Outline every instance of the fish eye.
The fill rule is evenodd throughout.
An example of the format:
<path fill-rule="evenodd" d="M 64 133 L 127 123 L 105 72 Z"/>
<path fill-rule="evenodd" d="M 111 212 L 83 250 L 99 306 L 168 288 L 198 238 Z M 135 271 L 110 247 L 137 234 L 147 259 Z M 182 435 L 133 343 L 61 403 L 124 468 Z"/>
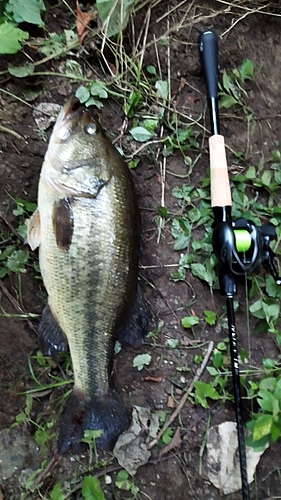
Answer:
<path fill-rule="evenodd" d="M 93 122 L 85 126 L 85 130 L 84 128 L 86 134 L 90 135 L 94 135 L 96 133 L 97 129 L 96 124 Z"/>

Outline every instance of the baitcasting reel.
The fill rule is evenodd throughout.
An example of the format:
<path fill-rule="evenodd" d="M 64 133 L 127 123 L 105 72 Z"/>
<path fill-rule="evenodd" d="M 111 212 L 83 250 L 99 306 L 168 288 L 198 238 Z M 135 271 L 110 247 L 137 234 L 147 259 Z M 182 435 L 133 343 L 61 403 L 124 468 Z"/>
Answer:
<path fill-rule="evenodd" d="M 241 218 L 234 221 L 226 216 L 222 222 L 221 213 L 219 218 L 215 217 L 213 236 L 213 248 L 220 265 L 224 268 L 225 271 L 240 275 L 253 272 L 262 265 L 267 272 L 272 275 L 277 285 L 281 285 L 281 279 L 278 274 L 275 255 L 270 246 L 270 242 L 276 239 L 276 233 L 274 225 L 270 223 L 262 226 L 258 226 L 251 221 Z M 215 207 L 214 213 L 218 208 L 221 212 L 222 207 Z"/>

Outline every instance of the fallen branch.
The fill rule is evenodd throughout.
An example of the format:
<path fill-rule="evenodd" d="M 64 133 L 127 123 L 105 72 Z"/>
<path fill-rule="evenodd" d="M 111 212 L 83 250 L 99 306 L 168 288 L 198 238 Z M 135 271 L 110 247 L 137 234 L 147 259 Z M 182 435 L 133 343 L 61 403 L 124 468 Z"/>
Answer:
<path fill-rule="evenodd" d="M 153 440 L 147 445 L 147 449 L 150 449 L 157 444 L 157 443 L 166 430 L 171 424 L 179 414 L 185 404 L 187 399 L 194 387 L 194 383 L 199 380 L 204 370 L 212 352 L 214 346 L 214 342 L 210 340 L 207 352 L 203 360 L 201 365 L 198 369 L 194 378 L 189 386 L 187 391 L 182 398 L 178 406 L 167 422 L 165 424 L 154 440 Z"/>
<path fill-rule="evenodd" d="M 61 460 L 62 456 L 54 455 L 56 456 L 53 456 L 46 466 L 36 478 L 33 483 L 32 486 L 33 491 L 37 485 L 38 486 L 54 468 L 59 462 Z"/>

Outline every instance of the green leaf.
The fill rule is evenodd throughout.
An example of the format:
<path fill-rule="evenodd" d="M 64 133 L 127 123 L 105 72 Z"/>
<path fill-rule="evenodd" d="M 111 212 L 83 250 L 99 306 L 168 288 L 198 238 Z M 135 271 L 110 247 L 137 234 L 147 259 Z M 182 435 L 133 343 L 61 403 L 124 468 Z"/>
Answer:
<path fill-rule="evenodd" d="M 227 73 L 225 69 L 224 68 L 222 79 L 224 89 L 228 92 L 230 91 L 231 85 L 231 79 L 229 75 Z"/>
<path fill-rule="evenodd" d="M 250 166 L 247 170 L 245 176 L 248 179 L 256 179 L 256 170 L 254 166 Z"/>
<path fill-rule="evenodd" d="M 246 363 L 249 358 L 248 352 L 243 348 L 241 348 L 240 351 L 240 356 L 242 363 Z"/>
<path fill-rule="evenodd" d="M 142 93 L 137 90 L 133 90 L 128 97 L 128 98 L 123 107 L 123 109 L 126 115 L 130 118 L 134 116 L 136 109 L 138 106 L 142 101 Z"/>
<path fill-rule="evenodd" d="M 179 340 L 177 339 L 168 339 L 166 342 L 166 346 L 173 349 L 178 347 L 179 345 Z"/>
<path fill-rule="evenodd" d="M 168 427 L 163 434 L 161 440 L 162 438 L 163 443 L 166 444 L 170 443 L 171 439 L 172 439 L 173 431 L 172 429 Z"/>
<path fill-rule="evenodd" d="M 209 398 L 214 400 L 218 400 L 220 397 L 218 392 L 217 391 L 211 384 L 199 381 L 194 382 L 195 392 L 195 399 L 196 403 L 200 404 L 204 408 L 208 408 L 208 404 L 205 398 Z"/>
<path fill-rule="evenodd" d="M 147 72 L 152 75 L 156 75 L 156 68 L 152 65 L 148 65 L 146 68 Z"/>
<path fill-rule="evenodd" d="M 269 442 L 269 436 L 267 435 L 262 438 L 259 440 L 253 440 L 253 434 L 250 434 L 246 440 L 246 445 L 252 447 L 255 451 L 260 452 L 264 451 L 266 446 Z M 246 424 L 247 428 L 252 432 L 252 431 L 254 424 L 255 421 L 253 420 Z"/>
<path fill-rule="evenodd" d="M 132 136 L 136 141 L 141 142 L 145 142 L 155 136 L 155 134 L 149 131 L 145 128 L 141 126 L 138 126 L 133 128 L 129 131 Z"/>
<path fill-rule="evenodd" d="M 29 393 L 26 397 L 26 398 L 25 414 L 29 417 L 31 412 L 33 401 L 33 399 Z"/>
<path fill-rule="evenodd" d="M 96 106 L 99 110 L 100 109 L 103 107 L 103 103 L 97 98 L 95 98 L 91 96 L 85 104 L 86 107 L 92 106 Z"/>
<path fill-rule="evenodd" d="M 141 355 L 137 355 L 133 360 L 133 366 L 137 368 L 138 368 L 139 371 L 143 369 L 145 365 L 149 365 L 151 363 L 151 359 L 152 359 L 150 354 L 139 354 Z"/>
<path fill-rule="evenodd" d="M 257 401 L 260 406 L 264 412 L 273 413 L 273 406 L 275 398 L 272 393 L 264 390 L 260 390 L 258 393 L 258 396 Z"/>
<path fill-rule="evenodd" d="M 274 304 L 266 305 L 266 309 L 264 303 L 264 308 L 266 312 L 267 316 L 267 320 L 269 318 L 277 319 L 279 316 L 280 311 L 280 307 L 279 303 Z"/>
<path fill-rule="evenodd" d="M 28 249 L 24 249 L 26 250 L 15 250 L 7 259 L 7 267 L 9 271 L 17 273 L 24 272 L 25 272 L 25 265 L 27 262 L 29 257 L 29 253 Z"/>
<path fill-rule="evenodd" d="M 274 422 L 274 417 L 271 415 L 262 415 L 257 418 L 257 419 L 254 424 L 253 431 L 253 440 L 255 441 L 259 440 L 265 436 L 269 434 L 270 434 L 272 426 Z"/>
<path fill-rule="evenodd" d="M 261 177 L 261 181 L 264 186 L 268 187 L 270 184 L 272 176 L 272 174 L 269 170 L 265 170 L 262 175 Z"/>
<path fill-rule="evenodd" d="M 269 392 L 274 392 L 276 385 L 276 378 L 272 377 L 267 377 L 263 379 L 260 382 L 259 386 L 260 390 L 271 391 Z"/>
<path fill-rule="evenodd" d="M 209 310 L 205 310 L 203 311 L 204 315 L 204 318 L 206 323 L 210 325 L 210 326 L 215 325 L 217 318 L 217 316 L 215 312 Z"/>
<path fill-rule="evenodd" d="M 194 383 L 194 387 L 199 391 L 206 397 L 208 397 L 214 400 L 215 400 L 219 399 L 219 395 L 217 391 L 210 383 L 206 383 L 201 381 L 195 381 Z"/>
<path fill-rule="evenodd" d="M 221 368 L 223 365 L 223 355 L 220 351 L 213 353 L 213 364 L 215 368 Z"/>
<path fill-rule="evenodd" d="M 249 307 L 249 310 L 253 316 L 258 318 L 261 319 L 265 318 L 265 314 L 263 308 L 263 303 L 261 299 L 260 299 L 256 301 Z"/>
<path fill-rule="evenodd" d="M 247 79 L 248 79 L 252 80 L 253 78 L 254 64 L 252 60 L 246 59 L 242 64 L 240 68 L 240 71 L 243 78 L 243 81 Z"/>
<path fill-rule="evenodd" d="M 50 493 L 50 499 L 53 500 L 64 500 L 65 497 L 64 497 L 62 489 L 60 483 L 56 483 L 56 484 Z"/>
<path fill-rule="evenodd" d="M 175 251 L 179 251 L 184 249 L 188 247 L 190 240 L 190 236 L 185 235 L 187 234 L 182 234 L 177 237 L 175 242 L 173 248 Z"/>
<path fill-rule="evenodd" d="M 268 369 L 273 369 L 276 364 L 276 363 L 273 359 L 269 358 L 263 358 L 262 361 L 264 367 Z"/>
<path fill-rule="evenodd" d="M 217 349 L 221 351 L 226 351 L 227 349 L 226 343 L 221 341 L 221 343 L 220 341 L 217 345 Z"/>
<path fill-rule="evenodd" d="M 116 477 L 115 484 L 118 489 L 121 489 L 126 491 L 130 491 L 131 489 L 131 481 L 127 480 L 129 479 L 129 475 L 127 471 L 125 470 L 120 470 L 117 475 Z"/>
<path fill-rule="evenodd" d="M 107 37 L 111 37 L 120 33 L 126 28 L 129 19 L 129 15 L 135 1 L 136 0 L 96 0 L 96 7 L 100 18 L 103 23 L 107 22 L 104 25 L 105 32 Z"/>
<path fill-rule="evenodd" d="M 158 125 L 159 121 L 157 118 L 150 118 L 148 119 L 144 119 L 142 122 L 142 126 L 147 130 L 150 132 L 154 133 L 155 129 Z"/>
<path fill-rule="evenodd" d="M 90 97 L 90 92 L 88 88 L 84 86 L 79 86 L 79 87 L 76 91 L 75 95 L 79 100 L 82 104 L 86 102 L 87 102 Z"/>
<path fill-rule="evenodd" d="M 230 95 L 223 94 L 219 99 L 219 108 L 224 108 L 228 109 L 235 104 L 237 104 L 237 100 L 233 97 Z"/>
<path fill-rule="evenodd" d="M 17 205 L 17 209 L 19 206 L 24 208 L 27 211 L 31 213 L 33 213 L 36 209 L 37 208 L 37 204 L 33 202 L 29 202 L 29 201 L 19 198 L 18 197 L 15 201 Z"/>
<path fill-rule="evenodd" d="M 21 29 L 15 27 L 7 22 L 3 22 L 5 23 L 0 24 L 0 54 L 14 54 L 20 50 L 21 46 L 19 42 L 25 40 L 29 38 L 29 34 Z"/>
<path fill-rule="evenodd" d="M 207 268 L 207 265 L 204 266 L 203 264 L 199 263 L 192 263 L 190 266 L 193 275 L 205 281 L 211 286 L 213 285 L 215 278 L 213 269 Z"/>
<path fill-rule="evenodd" d="M 199 323 L 199 318 L 196 316 L 188 316 L 190 317 L 185 317 L 181 319 L 181 325 L 185 328 L 190 328 L 195 325 Z"/>
<path fill-rule="evenodd" d="M 15 418 L 16 422 L 19 424 L 20 424 L 28 420 L 28 415 L 27 417 L 26 413 L 22 412 L 18 414 L 17 414 Z"/>
<path fill-rule="evenodd" d="M 212 376 L 216 376 L 220 373 L 216 368 L 212 367 L 207 367 L 207 369 L 208 373 Z"/>
<path fill-rule="evenodd" d="M 98 82 L 94 82 L 90 87 L 90 89 L 89 89 L 92 96 L 97 97 L 104 98 L 108 98 L 108 94 L 106 86 L 103 84 Z"/>
<path fill-rule="evenodd" d="M 91 476 L 85 476 L 83 479 L 82 485 L 82 489 L 83 499 L 86 500 L 105 500 L 105 498 L 99 482 L 98 478 Z"/>
<path fill-rule="evenodd" d="M 83 72 L 81 67 L 79 63 L 76 61 L 72 59 L 67 59 L 65 65 L 65 75 L 70 77 L 74 77 L 83 78 Z"/>
<path fill-rule="evenodd" d="M 23 78 L 27 76 L 32 75 L 34 72 L 34 64 L 32 63 L 26 63 L 24 64 L 19 66 L 15 66 L 11 64 L 8 64 L 8 70 L 10 74 L 18 78 Z"/>
<path fill-rule="evenodd" d="M 92 444 L 94 440 L 102 436 L 103 432 L 101 429 L 93 430 L 89 429 L 85 429 L 87 430 L 84 430 L 84 436 L 81 440 L 81 442 L 84 442 L 90 445 Z"/>
<path fill-rule="evenodd" d="M 168 82 L 165 80 L 159 80 L 155 82 L 155 87 L 157 91 L 157 96 L 165 100 L 168 98 Z"/>
<path fill-rule="evenodd" d="M 274 298 L 278 298 L 281 299 L 281 287 L 278 285 L 276 283 L 274 279 L 270 274 L 266 279 L 266 291 L 269 296 Z"/>
<path fill-rule="evenodd" d="M 281 430 L 279 426 L 278 426 L 275 421 L 272 426 L 271 433 L 271 437 L 273 442 L 277 441 L 281 434 Z"/>
<path fill-rule="evenodd" d="M 39 427 L 39 428 L 36 429 L 35 434 L 35 440 L 38 445 L 44 450 L 44 448 L 49 437 L 47 433 L 44 429 Z"/>
<path fill-rule="evenodd" d="M 39 0 L 10 0 L 10 5 L 14 15 L 15 16 L 22 18 L 22 20 L 28 23 L 33 24 L 40 26 L 44 25 L 41 16 L 41 11 L 46 11 L 43 1 Z"/>

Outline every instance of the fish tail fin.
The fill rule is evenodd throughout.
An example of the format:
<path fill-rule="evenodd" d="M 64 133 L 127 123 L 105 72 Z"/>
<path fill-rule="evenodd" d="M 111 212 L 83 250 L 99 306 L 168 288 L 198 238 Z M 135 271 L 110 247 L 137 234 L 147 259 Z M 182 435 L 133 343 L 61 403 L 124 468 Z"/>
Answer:
<path fill-rule="evenodd" d="M 98 448 L 106 450 L 112 450 L 120 434 L 127 430 L 130 423 L 130 419 L 126 408 L 121 398 L 114 389 L 109 389 L 108 393 L 92 397 L 86 397 L 74 387 L 74 388 L 65 406 L 60 423 L 60 430 L 58 444 L 58 453 L 62 454 L 71 449 L 74 452 L 79 452 L 81 445 L 81 439 L 83 438 L 85 430 L 102 430 L 102 435 L 95 440 Z"/>
<path fill-rule="evenodd" d="M 68 348 L 68 345 L 66 337 L 55 318 L 48 304 L 44 309 L 42 315 L 38 328 L 39 347 L 43 354 L 47 356 L 51 356 L 57 362 L 59 353 L 67 352 Z"/>
<path fill-rule="evenodd" d="M 138 284 L 136 299 L 130 312 L 129 315 L 118 329 L 116 333 L 116 336 L 121 343 L 130 346 L 134 347 L 138 347 L 143 344 L 145 336 L 148 332 L 148 314 L 146 306 L 144 300 L 141 287 Z"/>

